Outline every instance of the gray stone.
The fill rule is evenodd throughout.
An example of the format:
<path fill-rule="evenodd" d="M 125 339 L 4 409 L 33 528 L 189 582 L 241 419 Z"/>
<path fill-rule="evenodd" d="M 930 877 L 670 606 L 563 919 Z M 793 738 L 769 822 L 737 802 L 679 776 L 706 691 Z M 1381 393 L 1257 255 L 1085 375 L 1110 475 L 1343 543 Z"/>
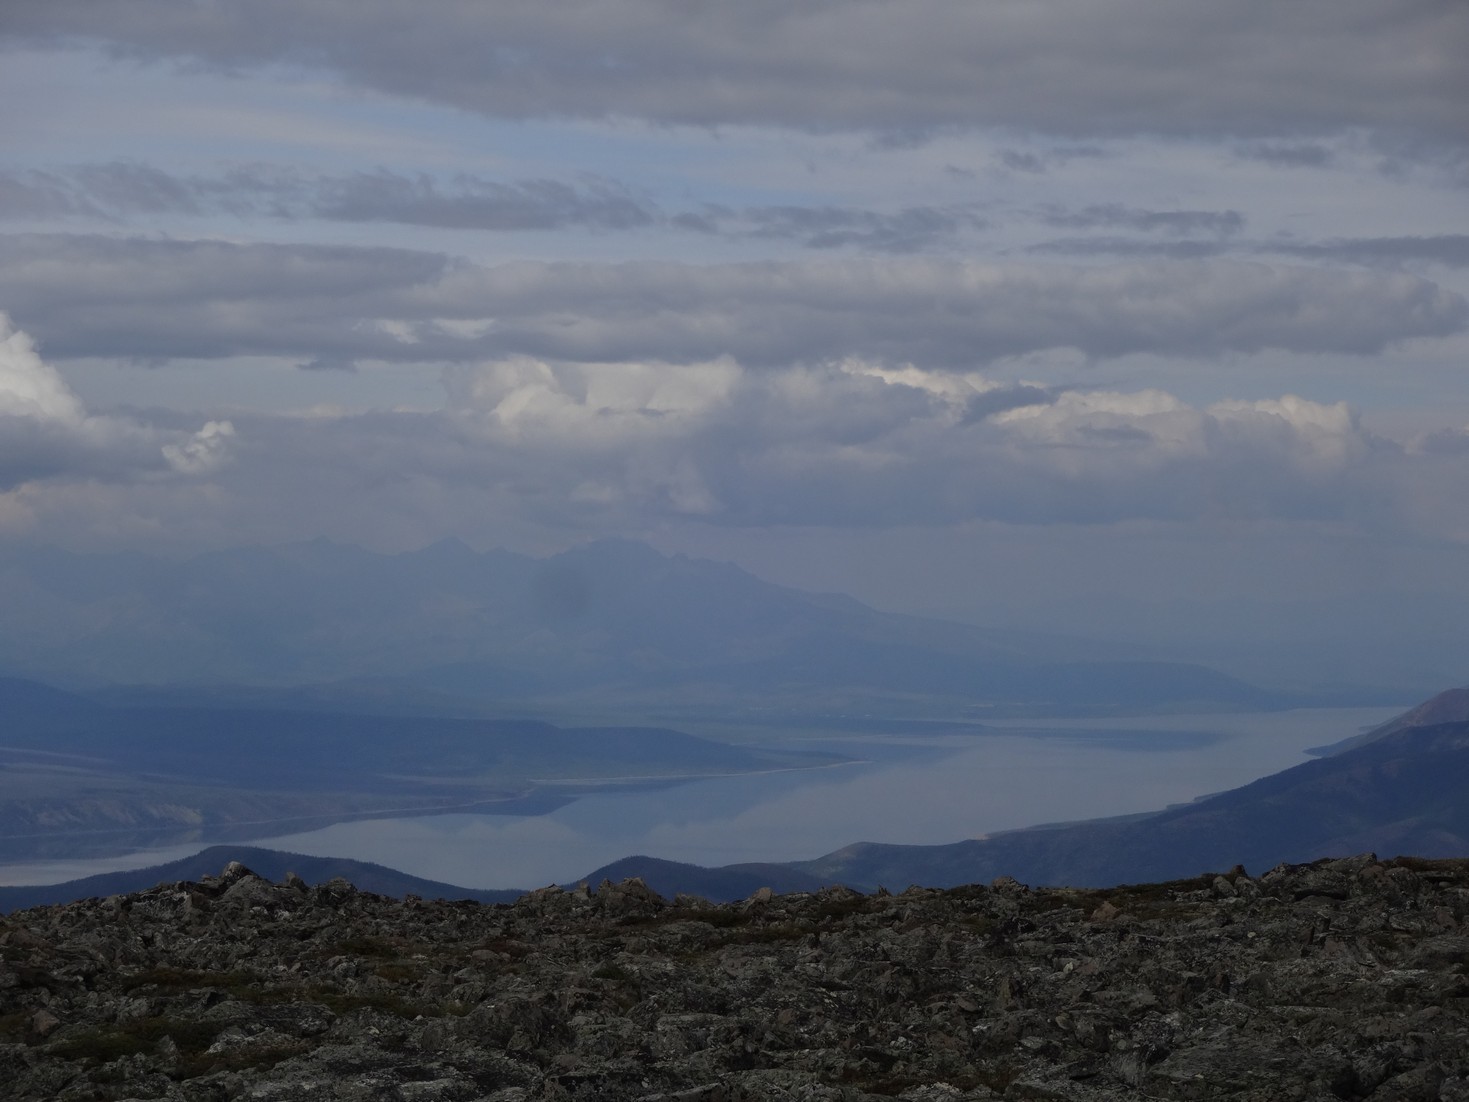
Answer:
<path fill-rule="evenodd" d="M 63 1097 L 428 1102 L 579 1100 L 682 1102 L 1042 1099 L 1429 1099 L 1469 1102 L 1469 979 L 1465 973 L 1469 862 L 1361 859 L 1279 867 L 1253 881 L 1239 869 L 1190 881 L 1093 891 L 1030 889 L 1018 883 L 864 896 L 842 888 L 788 897 L 765 892 L 729 906 L 683 897 L 669 904 L 638 881 L 532 893 L 508 907 L 398 900 L 358 892 L 343 880 L 317 888 L 265 882 L 239 866 L 204 881 L 0 918 L 1 1080 L 17 1102 Z"/>

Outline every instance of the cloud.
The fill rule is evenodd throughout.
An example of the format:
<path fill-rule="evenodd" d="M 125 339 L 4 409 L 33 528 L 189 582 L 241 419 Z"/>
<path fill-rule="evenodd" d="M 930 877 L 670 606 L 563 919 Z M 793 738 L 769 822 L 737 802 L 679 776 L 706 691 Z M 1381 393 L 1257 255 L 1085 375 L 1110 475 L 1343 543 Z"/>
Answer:
<path fill-rule="evenodd" d="M 827 206 L 791 206 L 752 207 L 740 210 L 712 206 L 701 213 L 686 216 L 681 223 L 687 228 L 728 235 L 797 241 L 810 248 L 831 249 L 851 246 L 866 250 L 891 253 L 910 253 L 953 241 L 962 231 L 982 228 L 987 224 L 972 206 L 913 206 L 891 213 Z"/>
<path fill-rule="evenodd" d="M 1394 265 L 1403 262 L 1431 262 L 1454 268 L 1469 267 L 1469 234 L 1444 234 L 1429 236 L 1410 236 L 1336 239 L 1318 243 L 1274 243 L 1266 248 L 1286 255 L 1342 262 Z"/>
<path fill-rule="evenodd" d="M 296 365 L 299 370 L 311 372 L 320 372 L 324 371 L 351 374 L 357 372 L 358 368 L 357 364 L 352 360 L 338 359 L 326 357 L 317 357 L 311 360 L 300 363 Z"/>
<path fill-rule="evenodd" d="M 581 362 L 515 355 L 451 369 L 448 409 L 297 416 L 242 413 L 193 431 L 126 424 L 131 450 L 72 437 L 71 453 L 33 454 L 22 497 L 47 530 L 77 537 L 138 526 L 189 543 L 293 539 L 325 532 L 342 539 L 421 543 L 425 533 L 534 533 L 560 541 L 585 533 L 640 532 L 690 522 L 719 528 L 824 527 L 865 529 L 995 522 L 1017 525 L 1307 521 L 1394 534 L 1440 531 L 1448 514 L 1424 508 L 1424 486 L 1451 487 L 1469 476 L 1469 452 L 1459 434 L 1443 433 L 1407 449 L 1371 433 L 1348 406 L 1292 397 L 1193 404 L 1164 390 L 1062 388 L 975 371 L 941 370 L 857 359 L 776 369 L 748 366 L 731 357 L 676 364 L 660 361 Z M 122 457 L 133 466 L 104 479 L 95 470 Z M 13 455 L 0 456 L 9 487 L 18 482 Z M 77 456 L 91 447 L 90 467 Z"/>
<path fill-rule="evenodd" d="M 1302 142 L 1255 142 L 1238 147 L 1236 151 L 1239 156 L 1252 160 L 1256 160 L 1275 167 L 1290 168 L 1324 168 L 1332 166 L 1336 160 L 1336 153 L 1329 147 L 1320 143 Z"/>
<path fill-rule="evenodd" d="M 8 317 L 0 313 L 0 414 L 39 421 L 75 425 L 80 424 L 84 416 L 81 404 L 56 370 L 42 361 L 29 337 L 13 327 Z"/>
<path fill-rule="evenodd" d="M 67 178 L 59 174 L 37 171 L 0 172 L 0 218 L 24 221 L 81 216 L 98 218 L 106 217 L 105 213 L 88 200 Z"/>
<path fill-rule="evenodd" d="M 1200 358 L 1267 350 L 1375 354 L 1398 340 L 1458 333 L 1469 319 L 1466 299 L 1414 274 L 1223 261 L 1151 261 L 1100 267 L 1045 264 L 983 264 L 928 258 L 863 258 L 736 264 L 522 262 L 486 267 L 410 250 L 44 235 L 0 236 L 0 300 L 59 357 L 205 358 L 271 354 L 301 361 L 471 362 L 520 355 L 565 362 L 706 362 L 726 355 L 753 367 L 828 362 L 850 357 L 959 370 L 1029 353 L 1068 348 L 1098 359 L 1141 353 Z"/>
<path fill-rule="evenodd" d="M 235 429 L 230 421 L 210 421 L 185 441 L 164 445 L 161 450 L 164 457 L 174 470 L 187 474 L 203 474 L 217 469 L 226 459 L 231 438 L 235 437 Z"/>
<path fill-rule="evenodd" d="M 574 184 L 544 179 L 502 182 L 462 173 L 445 182 L 423 173 L 408 175 L 383 169 L 338 175 L 306 174 L 275 166 L 245 166 L 219 176 L 177 175 L 133 161 L 78 166 L 63 172 L 16 171 L 0 174 L 0 217 L 13 219 L 78 216 L 112 218 L 161 213 L 195 215 L 211 213 L 294 219 L 309 218 L 358 223 L 382 222 L 445 228 L 502 231 L 539 231 L 576 227 L 621 230 L 652 225 L 658 213 L 614 182 L 588 176 Z"/>
<path fill-rule="evenodd" d="M 86 204 L 123 213 L 200 212 L 198 191 L 205 190 L 187 179 L 181 179 L 152 166 L 130 162 L 80 166 L 72 172 L 73 186 Z"/>
<path fill-rule="evenodd" d="M 38 480 L 69 477 L 105 480 L 123 480 L 170 466 L 185 473 L 199 473 L 224 461 L 226 439 L 234 432 L 229 422 L 212 422 L 193 435 L 145 425 L 133 419 L 89 414 L 57 370 L 42 360 L 28 334 L 14 328 L 6 315 L 0 313 L 0 493 Z"/>
<path fill-rule="evenodd" d="M 1106 156 L 1105 150 L 1098 146 L 1086 146 L 1075 145 L 1040 150 L 1028 149 L 1008 149 L 1000 151 L 998 158 L 999 164 L 1011 171 L 1035 175 L 1041 175 L 1066 165 L 1072 160 L 1101 158 Z"/>
<path fill-rule="evenodd" d="M 1213 240 L 1146 240 L 1108 235 L 1091 237 L 1073 237 L 1051 240 L 1028 246 L 1025 252 L 1038 255 L 1049 255 L 1148 258 L 1162 258 L 1179 261 L 1202 260 L 1242 251 L 1240 246 Z"/>
<path fill-rule="evenodd" d="M 310 212 L 324 219 L 352 222 L 382 221 L 451 228 L 506 230 L 546 230 L 578 225 L 606 229 L 625 229 L 645 226 L 654 222 L 654 213 L 615 184 L 600 180 L 587 181 L 578 187 L 554 180 L 530 180 L 507 184 L 469 176 L 457 176 L 452 189 L 445 189 L 426 175 L 411 177 L 383 170 L 321 181 Z"/>
<path fill-rule="evenodd" d="M 1451 268 L 1469 268 L 1469 234 L 1444 234 L 1427 236 L 1335 238 L 1322 241 L 1262 240 L 1224 241 L 1212 240 L 1145 240 L 1111 235 L 1061 238 L 1026 247 L 1030 254 L 1194 260 L 1227 255 L 1286 256 L 1320 262 L 1390 268 L 1419 264 L 1436 264 Z"/>
<path fill-rule="evenodd" d="M 188 495 L 189 524 L 232 523 L 272 539 L 326 527 L 348 537 L 370 522 L 355 503 L 373 500 L 371 526 L 453 531 L 471 518 L 561 532 L 636 531 L 671 521 L 752 528 L 787 525 L 874 528 L 990 520 L 1029 524 L 1244 518 L 1396 524 L 1396 488 L 1414 478 L 1413 457 L 1365 430 L 1349 408 L 1290 398 L 1193 406 L 1163 391 L 1065 391 L 989 378 L 853 362 L 776 371 L 751 370 L 728 358 L 675 368 L 663 363 L 570 363 L 518 357 L 460 369 L 452 375 L 453 411 L 303 418 L 252 416 L 243 427 L 253 444 L 211 475 L 220 498 L 206 503 Z"/>
<path fill-rule="evenodd" d="M 1050 208 L 1042 212 L 1040 220 L 1052 226 L 1082 229 L 1122 227 L 1147 232 L 1161 232 L 1172 235 L 1207 234 L 1225 236 L 1237 233 L 1244 227 L 1245 217 L 1235 210 L 1219 211 L 1179 210 L 1156 211 L 1131 208 L 1118 204 L 1100 204 L 1074 210 Z"/>
<path fill-rule="evenodd" d="M 228 214 L 240 217 L 395 224 L 501 232 L 535 232 L 579 228 L 624 232 L 657 226 L 728 237 L 789 240 L 817 249 L 852 247 L 891 253 L 914 252 L 951 241 L 961 231 L 985 226 L 972 205 L 912 206 L 891 213 L 835 206 L 756 206 L 741 208 L 714 205 L 670 215 L 615 181 L 586 176 L 574 183 L 543 179 L 503 182 L 461 173 L 446 182 L 422 173 L 407 175 L 383 169 L 339 175 L 306 174 L 278 166 L 245 166 L 217 176 L 178 176 L 143 164 L 118 162 L 80 166 L 69 170 L 0 172 L 0 219 L 87 218 L 116 221 L 140 214 Z"/>
<path fill-rule="evenodd" d="M 402 345 L 365 324 L 372 319 L 397 315 L 443 280 L 454 264 L 442 255 L 391 249 L 278 245 L 241 245 L 223 242 L 57 235 L 19 235 L 0 238 L 0 300 L 59 358 L 88 355 L 155 360 L 257 353 L 349 359 Z"/>
<path fill-rule="evenodd" d="M 1219 135 L 1288 141 L 1343 128 L 1366 128 L 1463 146 L 1469 131 L 1461 106 L 1469 97 L 1462 47 L 1469 38 L 1469 9 L 1451 0 L 1416 0 L 1386 9 L 1376 0 L 1245 0 L 1226 6 L 1146 0 L 1043 0 L 1023 5 L 972 4 L 964 0 L 916 0 L 898 7 L 875 0 L 828 0 L 798 5 L 762 0 L 693 13 L 669 0 L 579 0 L 553 5 L 517 0 L 497 4 L 406 7 L 394 0 L 227 0 L 182 6 L 170 0 L 10 0 L 5 27 L 10 39 L 46 48 L 86 41 L 138 60 L 178 60 L 228 71 L 278 64 L 330 71 L 357 85 L 506 118 L 636 118 L 697 125 L 748 124 L 911 132 L 947 127 L 1007 127 L 1059 134 Z"/>

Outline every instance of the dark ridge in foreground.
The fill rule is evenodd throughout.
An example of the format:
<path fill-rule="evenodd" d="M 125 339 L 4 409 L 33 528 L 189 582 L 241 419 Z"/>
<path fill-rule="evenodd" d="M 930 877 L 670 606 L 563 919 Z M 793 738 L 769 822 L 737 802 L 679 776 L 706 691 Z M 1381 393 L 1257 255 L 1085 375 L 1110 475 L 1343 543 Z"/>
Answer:
<path fill-rule="evenodd" d="M 1057 1100 L 1202 1099 L 1394 1102 L 1469 1100 L 1469 861 L 1364 857 L 1104 890 L 1031 890 L 1006 877 L 986 886 L 863 895 L 841 887 L 781 896 L 764 889 L 737 903 L 714 905 L 691 895 L 667 901 L 638 880 L 532 892 L 510 905 L 395 900 L 359 891 L 342 879 L 312 888 L 295 876 L 275 885 L 232 863 L 222 875 L 118 897 L 29 910 L 0 921 L 0 1079 L 8 1099 L 326 1100 L 456 1102 L 544 1099 L 660 1102 Z"/>
<path fill-rule="evenodd" d="M 671 897 L 679 893 L 691 894 L 722 902 L 744 899 L 764 886 L 777 893 L 810 892 L 832 885 L 833 881 L 799 871 L 786 864 L 774 863 L 742 863 L 712 868 L 634 854 L 598 868 L 584 878 L 589 884 L 638 878 L 656 892 Z"/>
<path fill-rule="evenodd" d="M 0 913 L 39 906 L 67 903 L 75 900 L 141 891 L 161 883 L 198 880 L 234 861 L 242 863 L 263 877 L 278 881 L 293 872 L 309 885 L 321 884 L 335 878 L 345 878 L 364 891 L 400 898 L 409 894 L 431 899 L 470 899 L 484 903 L 511 902 L 523 893 L 517 890 L 476 890 L 420 878 L 386 866 L 344 858 L 315 857 L 258 847 L 219 844 L 182 859 L 144 868 L 101 874 L 56 884 L 0 887 Z"/>

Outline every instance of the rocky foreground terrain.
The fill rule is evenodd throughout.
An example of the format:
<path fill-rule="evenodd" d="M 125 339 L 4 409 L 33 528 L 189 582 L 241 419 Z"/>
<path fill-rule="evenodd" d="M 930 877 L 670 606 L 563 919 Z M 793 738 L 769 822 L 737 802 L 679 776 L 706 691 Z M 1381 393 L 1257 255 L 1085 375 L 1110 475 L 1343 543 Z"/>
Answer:
<path fill-rule="evenodd" d="M 312 889 L 294 876 L 274 885 L 233 864 L 218 878 L 15 914 L 0 922 L 0 1093 L 6 1099 L 491 1100 L 584 1099 L 734 1102 L 744 1099 L 1251 1099 L 1469 1100 L 1469 861 L 1358 858 L 1109 890 L 1031 890 L 1016 883 L 864 896 L 841 888 L 715 906 L 688 896 L 666 902 L 636 880 L 571 891 L 544 889 L 509 905 L 398 900 L 359 892 L 340 879 Z"/>

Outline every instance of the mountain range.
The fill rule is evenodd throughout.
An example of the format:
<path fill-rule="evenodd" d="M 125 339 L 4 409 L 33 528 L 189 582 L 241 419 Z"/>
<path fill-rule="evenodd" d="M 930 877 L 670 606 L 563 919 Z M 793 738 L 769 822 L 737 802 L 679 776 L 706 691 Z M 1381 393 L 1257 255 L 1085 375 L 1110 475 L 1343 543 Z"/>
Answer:
<path fill-rule="evenodd" d="M 1206 708 L 1257 709 L 1312 702 L 1254 686 L 1211 669 L 1108 643 L 1023 635 L 874 610 L 848 597 L 799 591 L 765 582 L 732 565 L 661 554 L 641 543 L 604 539 L 543 559 L 445 541 L 413 553 L 385 555 L 321 540 L 289 546 L 225 550 L 176 561 L 130 553 L 80 554 L 49 548 L 9 548 L 0 553 L 0 672 L 56 684 L 146 694 L 146 686 L 194 686 L 240 706 L 457 713 L 476 710 L 566 722 L 671 722 L 717 714 L 728 722 L 779 723 L 784 716 L 958 714 Z"/>

